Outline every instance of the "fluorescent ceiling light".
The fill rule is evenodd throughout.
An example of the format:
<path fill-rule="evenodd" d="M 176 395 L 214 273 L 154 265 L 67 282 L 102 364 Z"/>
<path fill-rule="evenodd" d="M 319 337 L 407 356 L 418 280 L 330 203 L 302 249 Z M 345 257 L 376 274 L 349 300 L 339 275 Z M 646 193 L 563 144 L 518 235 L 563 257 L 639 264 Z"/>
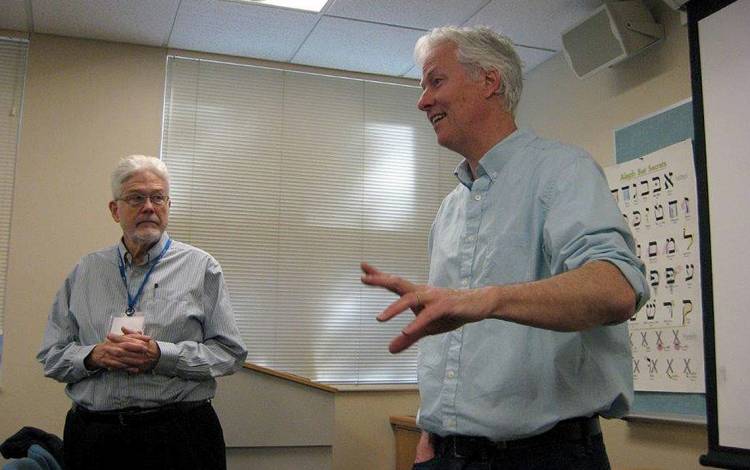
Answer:
<path fill-rule="evenodd" d="M 320 12 L 327 2 L 329 0 L 238 0 L 243 2 L 260 4 L 288 8 L 314 12 Z"/>

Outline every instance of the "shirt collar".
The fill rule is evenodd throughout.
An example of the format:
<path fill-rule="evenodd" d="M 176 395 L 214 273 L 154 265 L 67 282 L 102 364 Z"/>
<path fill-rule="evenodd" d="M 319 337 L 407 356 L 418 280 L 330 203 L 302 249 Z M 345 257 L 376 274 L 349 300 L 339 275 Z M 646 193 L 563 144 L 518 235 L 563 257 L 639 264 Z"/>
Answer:
<path fill-rule="evenodd" d="M 169 238 L 169 236 L 165 230 L 161 236 L 158 242 L 147 252 L 144 264 L 148 264 L 160 254 L 166 243 Z M 119 252 L 122 258 L 123 263 L 128 266 L 132 264 L 132 257 L 127 248 L 122 237 L 121 237 L 118 244 L 119 248 Z"/>
<path fill-rule="evenodd" d="M 509 160 L 531 141 L 534 137 L 533 133 L 529 130 L 519 128 L 492 147 L 480 160 L 477 169 L 477 178 L 487 175 L 493 181 L 497 178 L 500 173 Z M 468 188 L 472 188 L 473 180 L 470 167 L 468 162 L 465 158 L 454 170 L 454 174 L 461 183 Z"/>

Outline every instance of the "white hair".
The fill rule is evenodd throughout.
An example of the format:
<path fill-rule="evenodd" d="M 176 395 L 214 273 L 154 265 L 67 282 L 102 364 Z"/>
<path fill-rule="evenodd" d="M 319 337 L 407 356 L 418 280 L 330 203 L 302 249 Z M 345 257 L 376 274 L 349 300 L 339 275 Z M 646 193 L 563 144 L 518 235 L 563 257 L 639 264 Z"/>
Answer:
<path fill-rule="evenodd" d="M 122 186 L 128 179 L 136 173 L 144 171 L 150 171 L 163 180 L 167 185 L 167 191 L 169 187 L 169 176 L 167 168 L 163 161 L 154 157 L 142 155 L 130 155 L 120 159 L 111 176 L 111 187 L 113 199 L 117 199 L 121 196 Z"/>
<path fill-rule="evenodd" d="M 488 70 L 495 70 L 501 75 L 501 85 L 498 93 L 504 100 L 507 109 L 514 115 L 523 88 L 522 71 L 522 63 L 510 39 L 486 27 L 464 27 L 446 26 L 433 29 L 420 38 L 416 43 L 414 53 L 415 61 L 421 67 L 429 54 L 437 47 L 447 42 L 455 44 L 457 48 L 457 60 L 465 66 L 474 79 L 478 78 L 478 69 Z"/>

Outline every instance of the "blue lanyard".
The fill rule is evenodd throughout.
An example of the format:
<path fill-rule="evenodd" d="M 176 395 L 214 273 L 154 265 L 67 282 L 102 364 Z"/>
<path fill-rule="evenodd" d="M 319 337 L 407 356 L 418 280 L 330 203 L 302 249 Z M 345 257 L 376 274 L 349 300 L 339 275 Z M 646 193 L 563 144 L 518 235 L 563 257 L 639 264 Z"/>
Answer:
<path fill-rule="evenodd" d="M 135 312 L 134 307 L 136 306 L 146 284 L 154 268 L 155 267 L 171 245 L 172 240 L 168 239 L 159 255 L 154 259 L 139 288 L 135 296 L 136 297 L 131 297 L 130 290 L 129 291 L 125 268 L 119 248 L 119 246 L 117 247 L 118 257 L 118 265 L 121 277 L 126 289 L 128 300 L 128 307 L 126 311 L 127 316 L 131 316 Z"/>

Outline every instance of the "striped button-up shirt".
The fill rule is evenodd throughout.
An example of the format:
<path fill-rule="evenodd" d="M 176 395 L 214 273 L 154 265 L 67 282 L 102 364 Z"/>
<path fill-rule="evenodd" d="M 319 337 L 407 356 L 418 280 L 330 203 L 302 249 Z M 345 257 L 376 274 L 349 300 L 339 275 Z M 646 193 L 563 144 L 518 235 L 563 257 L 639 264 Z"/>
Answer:
<path fill-rule="evenodd" d="M 43 364 L 45 375 L 66 384 L 66 393 L 75 403 L 91 410 L 109 410 L 130 407 L 152 407 L 182 401 L 194 401 L 213 398 L 216 386 L 215 377 L 231 374 L 243 363 L 247 353 L 234 320 L 233 313 L 221 268 L 217 261 L 204 251 L 174 240 L 151 274 L 136 307 L 145 317 L 144 333 L 158 342 L 161 356 L 151 373 L 132 374 L 119 370 L 87 370 L 83 361 L 97 343 L 105 341 L 112 316 L 122 316 L 128 307 L 127 291 L 118 267 L 118 247 L 124 264 L 129 288 L 133 296 L 141 284 L 150 266 L 162 250 L 168 238 L 166 231 L 158 243 L 149 250 L 146 264 L 134 266 L 122 241 L 118 244 L 84 256 L 68 276 L 56 296 L 49 318 L 38 360 Z"/>
<path fill-rule="evenodd" d="M 646 302 L 649 294 L 642 264 L 632 251 L 633 240 L 599 167 L 584 151 L 537 137 L 528 130 L 518 130 L 491 149 L 479 162 L 476 179 L 472 179 L 466 160 L 455 171 L 461 184 L 445 198 L 431 230 L 429 284 L 440 287 L 469 288 L 542 280 L 581 266 L 592 260 L 604 260 L 618 267 L 637 294 L 638 308 Z M 485 436 L 493 440 L 517 439 L 543 432 L 562 419 L 597 414 L 619 416 L 626 412 L 633 397 L 632 366 L 627 325 L 599 326 L 583 332 L 558 332 L 497 320 L 483 320 L 444 334 L 423 338 L 419 344 L 420 427 L 440 435 L 457 434 Z"/>

